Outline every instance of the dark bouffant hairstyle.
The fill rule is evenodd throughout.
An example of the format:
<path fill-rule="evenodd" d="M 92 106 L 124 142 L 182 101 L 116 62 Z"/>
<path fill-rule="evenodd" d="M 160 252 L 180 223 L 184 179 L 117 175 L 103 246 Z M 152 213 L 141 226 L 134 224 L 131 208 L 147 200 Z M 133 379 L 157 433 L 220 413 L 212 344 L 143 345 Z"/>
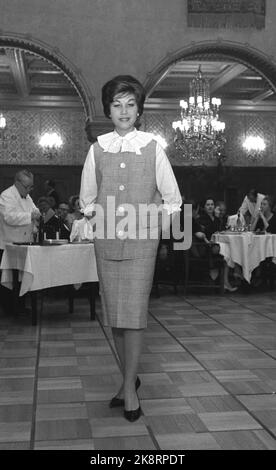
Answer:
<path fill-rule="evenodd" d="M 270 207 L 270 210 L 273 210 L 271 211 L 275 210 L 274 203 L 274 198 L 270 195 L 266 195 L 263 200 L 266 200 L 268 203 Z"/>
<path fill-rule="evenodd" d="M 254 188 L 250 189 L 249 189 L 247 193 L 247 197 L 248 196 L 252 195 L 254 198 L 257 198 L 258 193 L 256 189 Z"/>
<path fill-rule="evenodd" d="M 109 81 L 103 86 L 102 91 L 102 102 L 105 116 L 110 119 L 110 105 L 113 101 L 115 96 L 119 94 L 134 94 L 138 108 L 139 117 L 143 112 L 144 103 L 146 94 L 144 88 L 140 82 L 132 76 L 128 75 L 120 75 L 115 77 Z"/>

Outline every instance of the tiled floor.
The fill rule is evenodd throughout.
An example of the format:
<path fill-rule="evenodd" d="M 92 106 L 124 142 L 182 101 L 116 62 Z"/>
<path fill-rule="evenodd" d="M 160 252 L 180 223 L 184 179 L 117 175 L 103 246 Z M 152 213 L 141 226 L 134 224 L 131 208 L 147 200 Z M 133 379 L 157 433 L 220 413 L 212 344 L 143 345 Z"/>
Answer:
<path fill-rule="evenodd" d="M 149 321 L 139 374 L 142 384 L 139 393 L 143 415 L 138 421 L 132 424 L 125 420 L 120 409 L 109 409 L 108 402 L 119 387 L 121 378 L 109 330 L 103 329 L 100 323 L 90 321 L 86 298 L 75 301 L 75 314 L 67 314 L 67 305 L 64 300 L 50 298 L 45 305 L 39 326 L 31 327 L 29 315 L 20 314 L 15 318 L 0 315 L 0 449 L 174 449 L 178 450 L 203 449 L 276 449 L 276 293 L 224 296 L 175 296 L 165 289 L 159 299 L 151 298 Z"/>

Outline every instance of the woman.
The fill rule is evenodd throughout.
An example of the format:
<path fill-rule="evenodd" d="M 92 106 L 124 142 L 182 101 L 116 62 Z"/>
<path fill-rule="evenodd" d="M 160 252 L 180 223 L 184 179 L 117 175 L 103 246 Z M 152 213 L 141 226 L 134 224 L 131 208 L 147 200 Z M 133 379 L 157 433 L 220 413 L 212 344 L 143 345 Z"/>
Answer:
<path fill-rule="evenodd" d="M 261 231 L 266 231 L 266 232 L 276 234 L 276 215 L 272 212 L 273 202 L 272 198 L 269 196 L 265 196 L 261 202 L 260 209 L 252 224 L 251 230 L 258 232 Z"/>
<path fill-rule="evenodd" d="M 79 220 L 83 218 L 83 215 L 80 208 L 80 203 L 79 196 L 77 195 L 73 196 L 72 195 L 69 199 L 69 204 L 71 208 L 71 210 L 67 217 L 68 223 L 70 224 L 70 228 L 72 228 L 72 226 L 75 220 Z"/>
<path fill-rule="evenodd" d="M 38 199 L 37 205 L 41 213 L 43 220 L 43 229 L 46 239 L 55 239 L 60 236 L 60 231 L 61 225 L 59 217 L 57 216 L 55 212 L 52 208 L 50 204 L 49 198 L 43 196 Z"/>
<path fill-rule="evenodd" d="M 208 240 L 211 240 L 212 234 L 218 231 L 219 231 L 220 225 L 220 221 L 218 217 L 217 218 L 214 212 L 215 208 L 214 198 L 209 197 L 204 200 L 203 210 L 203 214 L 200 216 L 199 220 L 199 224 L 201 225 L 204 232 L 205 233 Z"/>
<path fill-rule="evenodd" d="M 204 212 L 199 219 L 199 224 L 201 225 L 202 231 L 206 234 L 207 242 L 209 243 L 213 234 L 221 229 L 221 223 L 219 218 L 215 214 L 215 207 L 214 198 L 209 197 L 204 200 Z M 225 262 L 224 273 L 224 287 L 225 291 L 233 292 L 237 290 L 237 287 L 232 286 L 229 280 L 229 267 Z M 215 267 L 210 270 L 210 275 L 213 280 L 218 276 L 218 271 Z M 215 244 L 213 249 L 214 259 L 214 267 L 215 265 L 215 256 L 219 254 L 219 245 Z"/>
<path fill-rule="evenodd" d="M 91 146 L 83 168 L 80 195 L 80 202 L 86 216 L 96 212 L 96 225 L 95 248 L 101 295 L 104 324 L 111 326 L 115 345 L 120 362 L 123 375 L 123 383 L 117 394 L 110 402 L 110 406 L 124 406 L 124 417 L 130 421 L 138 419 L 141 413 L 137 392 L 140 383 L 137 372 L 142 346 L 143 334 L 147 324 L 148 299 L 150 294 L 158 245 L 158 235 L 155 239 L 127 238 L 123 230 L 117 230 L 113 240 L 105 232 L 104 237 L 99 236 L 97 226 L 109 224 L 111 215 L 115 215 L 115 222 L 119 222 L 121 216 L 125 214 L 127 203 L 137 210 L 139 203 L 160 205 L 163 198 L 165 208 L 169 214 L 180 210 L 182 199 L 170 164 L 162 148 L 154 139 L 153 134 L 137 131 L 138 117 L 142 115 L 145 96 L 145 91 L 140 83 L 132 76 L 117 76 L 105 84 L 102 89 L 102 101 L 105 115 L 113 121 L 115 131 L 98 137 L 98 141 Z M 99 207 L 104 208 L 103 213 L 98 218 Z"/>

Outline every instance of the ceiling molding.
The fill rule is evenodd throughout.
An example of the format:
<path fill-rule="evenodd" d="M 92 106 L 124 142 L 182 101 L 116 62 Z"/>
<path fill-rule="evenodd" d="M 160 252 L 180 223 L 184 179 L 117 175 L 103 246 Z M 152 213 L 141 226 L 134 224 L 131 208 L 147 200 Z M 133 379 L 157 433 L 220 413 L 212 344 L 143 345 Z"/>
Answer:
<path fill-rule="evenodd" d="M 274 94 L 272 90 L 270 88 L 269 90 L 265 90 L 262 92 L 255 95 L 252 99 L 252 101 L 257 103 L 258 102 L 262 101 Z"/>
<path fill-rule="evenodd" d="M 0 105 L 2 110 L 8 110 L 35 108 L 69 108 L 83 110 L 82 104 L 78 96 L 74 97 L 58 96 L 43 96 L 43 95 L 23 97 L 21 98 L 12 94 L 0 94 Z"/>
<path fill-rule="evenodd" d="M 247 70 L 247 67 L 241 64 L 233 64 L 235 65 L 230 65 L 225 71 L 221 72 L 217 78 L 210 81 L 210 93 L 213 93 L 218 89 L 225 85 L 232 80 L 240 75 L 245 71 Z"/>
<path fill-rule="evenodd" d="M 238 111 L 257 112 L 276 112 L 276 102 L 256 102 L 245 100 L 234 101 L 230 100 L 224 100 L 221 107 L 221 112 L 228 111 L 234 112 Z M 145 103 L 144 107 L 146 112 L 157 112 L 159 113 L 165 111 L 174 111 L 175 113 L 179 113 L 179 100 L 173 99 L 166 99 L 148 98 Z"/>
<path fill-rule="evenodd" d="M 82 75 L 81 70 L 72 63 L 62 53 L 57 47 L 53 47 L 27 34 L 7 33 L 0 32 L 0 48 L 12 48 L 19 49 L 33 53 L 51 63 L 61 70 L 74 87 L 80 97 L 87 119 L 93 119 L 95 112 L 94 98 L 87 83 Z"/>
<path fill-rule="evenodd" d="M 25 97 L 29 96 L 30 92 L 30 83 L 26 68 L 25 60 L 24 59 L 23 52 L 17 49 L 10 49 L 6 51 L 6 55 L 9 60 L 10 69 L 13 77 L 16 89 L 20 97 Z"/>

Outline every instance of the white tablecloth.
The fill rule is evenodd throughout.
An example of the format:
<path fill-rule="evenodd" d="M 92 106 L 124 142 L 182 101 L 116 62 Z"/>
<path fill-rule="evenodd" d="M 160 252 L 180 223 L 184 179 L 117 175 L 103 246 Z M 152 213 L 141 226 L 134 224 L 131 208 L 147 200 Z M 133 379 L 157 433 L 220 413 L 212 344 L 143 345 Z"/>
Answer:
<path fill-rule="evenodd" d="M 29 291 L 34 291 L 51 287 L 89 282 L 97 282 L 98 280 L 94 248 L 94 244 L 74 244 L 51 246 L 28 246 L 7 244 L 4 251 L 0 268 L 2 271 L 1 284 L 11 289 L 13 283 L 12 270 L 16 268 L 19 272 L 19 280 L 21 283 L 20 296 Z"/>
<path fill-rule="evenodd" d="M 248 282 L 250 282 L 253 270 L 264 260 L 269 257 L 276 258 L 276 235 L 270 234 L 255 235 L 251 232 L 243 232 L 239 233 L 219 233 L 213 235 L 212 240 L 220 244 L 220 253 L 230 267 L 234 267 L 235 263 L 239 264 L 242 268 L 244 278 Z"/>

